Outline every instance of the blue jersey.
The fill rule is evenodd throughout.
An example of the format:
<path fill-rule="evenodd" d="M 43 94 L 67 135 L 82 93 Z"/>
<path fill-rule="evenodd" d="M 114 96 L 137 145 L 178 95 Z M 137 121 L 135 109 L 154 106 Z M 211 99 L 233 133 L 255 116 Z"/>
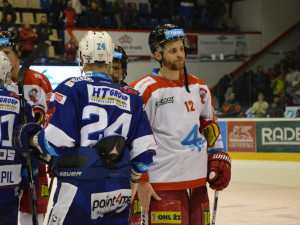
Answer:
<path fill-rule="evenodd" d="M 81 77 L 70 78 L 61 83 L 54 91 L 51 98 L 46 117 L 47 123 L 44 130 L 38 134 L 38 141 L 40 146 L 44 152 L 54 156 L 59 156 L 72 152 L 73 149 L 79 147 L 91 147 L 104 137 L 117 135 L 125 138 L 125 151 L 121 161 L 116 166 L 120 168 L 131 165 L 136 173 L 146 173 L 149 160 L 154 155 L 157 146 L 146 114 L 143 109 L 144 102 L 137 91 L 129 87 L 112 82 L 111 78 L 106 74 L 98 72 L 89 72 Z M 95 166 L 103 166 L 100 159 Z M 143 154 L 146 152 L 151 152 L 154 154 Z"/>
<path fill-rule="evenodd" d="M 27 173 L 26 168 L 26 164 L 24 159 L 17 150 L 12 149 L 12 142 L 13 130 L 18 124 L 22 123 L 22 121 L 19 97 L 15 93 L 8 91 L 1 86 L 0 89 L 0 118 L 1 122 L 0 126 L 1 130 L 0 141 L 0 205 L 2 205 L 11 202 L 19 197 L 19 190 L 21 185 L 25 185 L 29 181 L 25 179 Z M 28 103 L 26 103 L 26 115 L 29 122 L 33 122 L 34 120 L 32 109 Z"/>

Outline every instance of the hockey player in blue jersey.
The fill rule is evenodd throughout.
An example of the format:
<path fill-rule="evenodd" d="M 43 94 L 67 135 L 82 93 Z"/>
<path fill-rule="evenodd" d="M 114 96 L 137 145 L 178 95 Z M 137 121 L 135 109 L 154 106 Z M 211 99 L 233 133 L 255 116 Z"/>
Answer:
<path fill-rule="evenodd" d="M 112 70 L 111 76 L 114 82 L 128 86 L 128 84 L 124 81 L 127 75 L 127 71 L 128 57 L 124 49 L 120 46 L 115 46 L 114 49 L 113 61 Z"/>
<path fill-rule="evenodd" d="M 114 45 L 111 38 L 107 32 L 95 32 L 89 31 L 80 42 L 78 54 L 83 65 L 84 76 L 71 78 L 64 81 L 54 90 L 47 114 L 47 124 L 43 130 L 36 124 L 27 124 L 16 128 L 14 134 L 15 140 L 14 145 L 21 151 L 41 152 L 51 155 L 50 164 L 57 176 L 58 183 L 54 198 L 54 204 L 48 221 L 49 225 L 63 224 L 68 225 L 106 225 L 110 224 L 123 225 L 128 224 L 130 201 L 136 190 L 140 175 L 146 172 L 152 163 L 152 158 L 155 154 L 157 146 L 147 117 L 143 109 L 143 101 L 138 92 L 131 88 L 123 85 L 114 83 L 109 75 L 113 58 Z M 29 148 L 29 146 L 36 146 L 38 150 Z"/>
<path fill-rule="evenodd" d="M 12 140 L 13 128 L 22 122 L 19 96 L 12 92 L 6 89 L 7 84 L 10 82 L 12 65 L 7 56 L 4 52 L 0 51 L 0 118 L 1 124 L 0 164 L 0 225 L 14 225 L 18 224 L 19 199 L 22 188 L 26 185 L 28 185 L 28 181 L 26 177 L 27 171 L 25 161 L 21 153 L 12 148 Z M 29 121 L 34 121 L 33 112 L 29 104 L 26 103 L 26 115 Z"/>

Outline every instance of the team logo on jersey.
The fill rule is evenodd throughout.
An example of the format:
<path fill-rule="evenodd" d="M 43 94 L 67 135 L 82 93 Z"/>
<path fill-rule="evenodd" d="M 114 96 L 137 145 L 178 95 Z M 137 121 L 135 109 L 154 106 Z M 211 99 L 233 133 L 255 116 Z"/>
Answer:
<path fill-rule="evenodd" d="M 38 90 L 35 88 L 33 88 L 33 89 L 29 91 L 28 95 L 30 100 L 31 101 L 35 103 L 39 101 L 37 100 Z"/>
<path fill-rule="evenodd" d="M 158 108 L 163 105 L 171 103 L 174 103 L 174 96 L 170 97 L 169 97 L 161 99 L 157 102 L 156 103 L 156 107 Z"/>
<path fill-rule="evenodd" d="M 99 217 L 103 217 L 104 214 L 108 212 L 115 211 L 120 212 L 130 204 L 131 200 L 131 189 L 122 189 L 118 190 L 109 192 L 92 194 L 91 196 L 91 200 L 92 204 L 91 211 L 92 219 L 96 219 Z"/>
<path fill-rule="evenodd" d="M 61 104 L 64 104 L 67 98 L 68 97 L 60 93 L 56 92 L 54 93 L 53 93 L 51 97 L 51 101 L 54 101 L 55 100 Z"/>
<path fill-rule="evenodd" d="M 200 94 L 200 97 L 202 105 L 203 103 L 204 105 L 206 101 L 205 101 L 207 94 L 207 90 L 203 88 L 200 88 L 200 92 L 199 90 Z"/>
<path fill-rule="evenodd" d="M 109 105 L 116 106 L 122 109 L 130 111 L 130 99 L 128 94 L 123 93 L 119 90 L 109 87 L 103 87 L 88 85 L 89 102 L 91 102 L 103 105 Z"/>

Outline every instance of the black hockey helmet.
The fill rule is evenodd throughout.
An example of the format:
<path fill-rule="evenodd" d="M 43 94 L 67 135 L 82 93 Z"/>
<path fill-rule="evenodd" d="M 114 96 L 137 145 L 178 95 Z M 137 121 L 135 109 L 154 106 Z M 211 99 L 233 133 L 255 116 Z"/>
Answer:
<path fill-rule="evenodd" d="M 22 43 L 20 38 L 17 32 L 1 31 L 0 34 L 0 47 L 6 47 L 10 46 L 15 53 L 16 53 L 21 50 L 21 47 Z"/>
<path fill-rule="evenodd" d="M 124 49 L 120 46 L 115 46 L 114 51 L 113 58 L 113 62 L 120 62 L 122 67 L 124 71 L 124 73 L 122 75 L 122 81 L 126 78 L 127 74 L 127 70 L 128 58 Z"/>
<path fill-rule="evenodd" d="M 149 36 L 148 42 L 151 52 L 153 53 L 156 51 L 162 52 L 163 51 L 163 47 L 167 42 L 174 41 L 180 39 L 182 39 L 185 47 L 188 47 L 188 41 L 184 33 L 183 29 L 182 29 L 175 25 L 171 24 L 165 24 L 163 25 L 159 25 L 152 30 Z"/>

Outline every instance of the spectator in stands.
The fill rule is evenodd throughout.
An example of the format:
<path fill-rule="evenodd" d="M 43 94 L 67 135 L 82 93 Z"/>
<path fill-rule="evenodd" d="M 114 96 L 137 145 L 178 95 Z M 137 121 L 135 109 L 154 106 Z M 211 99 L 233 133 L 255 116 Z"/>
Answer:
<path fill-rule="evenodd" d="M 72 1 L 70 0 L 68 0 L 67 3 L 66 9 L 65 7 L 63 14 L 64 12 L 64 18 L 65 26 L 66 28 L 70 27 L 74 27 L 76 23 L 76 12 L 72 6 Z"/>
<path fill-rule="evenodd" d="M 121 25 L 121 29 L 127 29 L 128 27 L 128 26 L 130 19 L 130 14 L 129 9 L 126 5 L 124 1 L 125 0 L 122 0 L 120 4 L 120 15 Z"/>
<path fill-rule="evenodd" d="M 74 62 L 75 58 L 76 60 L 76 55 L 78 47 L 78 44 L 75 38 L 76 37 L 71 37 L 69 41 L 67 42 L 65 46 L 66 58 L 67 62 Z"/>
<path fill-rule="evenodd" d="M 170 17 L 168 7 L 166 5 L 164 0 L 149 0 L 149 1 L 151 8 L 151 17 L 157 18 L 160 19 L 164 17 L 165 19 L 166 17 L 168 18 Z"/>
<path fill-rule="evenodd" d="M 131 6 L 130 11 L 129 28 L 132 29 L 140 29 L 140 16 L 137 10 L 136 3 L 132 3 Z"/>
<path fill-rule="evenodd" d="M 270 104 L 269 105 L 266 112 L 267 117 L 273 118 L 280 117 L 284 117 L 285 108 L 284 104 L 281 103 L 280 100 L 279 96 L 275 96 L 272 103 Z"/>
<path fill-rule="evenodd" d="M 300 105 L 300 73 L 298 69 L 297 63 L 295 60 L 291 60 L 287 65 L 289 73 L 286 75 L 286 84 L 285 82 L 286 88 L 286 93 L 287 95 L 291 100 L 294 105 Z"/>
<path fill-rule="evenodd" d="M 167 0 L 167 9 L 169 12 L 168 14 L 170 18 L 173 22 L 175 24 L 179 16 L 178 15 L 178 9 L 180 2 L 180 0 Z"/>
<path fill-rule="evenodd" d="M 14 22 L 15 24 L 16 19 L 16 15 L 15 11 L 13 7 L 7 0 L 3 0 L 3 4 L 2 17 L 1 22 L 5 21 L 6 19 L 7 14 L 10 14 L 12 18 L 11 20 L 13 24 Z"/>
<path fill-rule="evenodd" d="M 82 4 L 81 4 L 80 0 L 72 0 L 72 8 L 75 10 L 76 14 L 76 27 L 83 27 L 83 20 L 82 13 L 83 9 L 84 9 Z"/>
<path fill-rule="evenodd" d="M 49 36 L 53 34 L 52 29 L 48 23 L 47 18 L 46 16 L 41 16 L 41 23 L 38 24 L 36 28 L 37 39 L 37 43 L 40 43 L 46 40 L 49 40 Z M 41 58 L 47 58 L 49 54 L 49 50 L 48 49 L 42 53 Z"/>
<path fill-rule="evenodd" d="M 224 3 L 223 4 L 222 0 L 208 0 L 207 3 L 208 9 L 211 11 L 212 15 L 212 29 L 215 30 L 215 31 L 220 29 L 220 24 L 224 23 L 223 22 L 223 16 L 226 11 L 226 9 Z"/>
<path fill-rule="evenodd" d="M 296 112 L 295 118 L 300 118 L 300 110 L 299 108 Z"/>
<path fill-rule="evenodd" d="M 1 31 L 5 31 L 16 32 L 18 31 L 16 26 L 14 22 L 12 20 L 12 15 L 10 14 L 6 14 L 5 20 L 1 22 Z"/>
<path fill-rule="evenodd" d="M 37 40 L 37 36 L 33 29 L 31 27 L 29 23 L 27 22 L 25 23 L 24 23 L 23 27 L 20 32 L 20 39 L 22 40 L 22 44 L 21 51 L 22 51 L 21 58 L 25 58 L 29 56 L 30 53 L 34 50 L 34 46 Z"/>
<path fill-rule="evenodd" d="M 185 30 L 191 30 L 192 28 L 192 24 L 194 17 L 194 9 L 196 6 L 196 2 L 193 0 L 182 0 L 179 5 L 178 10 L 178 14 L 180 17 L 182 25 Z"/>
<path fill-rule="evenodd" d="M 261 92 L 259 92 L 258 95 L 258 101 L 255 102 L 252 107 L 252 111 L 253 115 L 257 118 L 261 118 L 266 117 L 266 112 L 268 108 L 269 105 L 268 102 L 264 101 L 264 94 Z"/>
<path fill-rule="evenodd" d="M 223 110 L 224 117 L 238 117 L 241 111 L 241 107 L 240 103 L 236 100 L 234 91 L 233 93 L 232 91 L 229 96 L 229 99 L 226 101 L 225 102 L 222 108 Z"/>
<path fill-rule="evenodd" d="M 196 21 L 197 29 L 201 31 L 209 31 L 211 30 L 212 22 L 212 15 L 210 10 L 206 7 L 200 6 L 198 9 L 198 15 Z"/>
<path fill-rule="evenodd" d="M 121 5 L 124 4 L 124 0 L 115 0 L 113 4 L 114 13 L 114 17 L 117 25 L 117 29 L 120 29 L 121 27 L 121 19 L 120 17 Z"/>
<path fill-rule="evenodd" d="M 270 85 L 273 94 L 273 98 L 274 96 L 278 96 L 281 93 L 285 91 L 285 75 L 283 70 L 281 70 L 281 72 L 276 74 L 274 78 L 271 82 L 271 87 Z"/>
<path fill-rule="evenodd" d="M 257 66 L 257 72 L 254 74 L 252 82 L 252 86 L 254 91 L 257 97 L 259 92 L 262 92 L 266 101 L 269 101 L 271 94 L 271 88 L 270 90 L 271 81 L 268 75 L 264 72 L 264 68 L 262 65 L 258 65 L 260 66 Z"/>
<path fill-rule="evenodd" d="M 223 105 L 225 101 L 225 95 L 232 79 L 233 78 L 233 74 L 231 73 L 229 74 L 225 74 L 219 81 L 214 90 L 214 94 L 218 99 L 218 106 L 220 109 Z"/>
<path fill-rule="evenodd" d="M 63 29 L 63 11 L 64 7 L 63 0 L 52 0 L 51 4 L 50 17 L 50 21 L 51 23 L 53 28 Z"/>
<path fill-rule="evenodd" d="M 90 8 L 87 12 L 86 15 L 86 27 L 91 28 L 99 28 L 103 27 L 104 22 L 104 18 L 102 12 L 100 11 L 98 6 L 96 2 L 92 0 Z"/>

